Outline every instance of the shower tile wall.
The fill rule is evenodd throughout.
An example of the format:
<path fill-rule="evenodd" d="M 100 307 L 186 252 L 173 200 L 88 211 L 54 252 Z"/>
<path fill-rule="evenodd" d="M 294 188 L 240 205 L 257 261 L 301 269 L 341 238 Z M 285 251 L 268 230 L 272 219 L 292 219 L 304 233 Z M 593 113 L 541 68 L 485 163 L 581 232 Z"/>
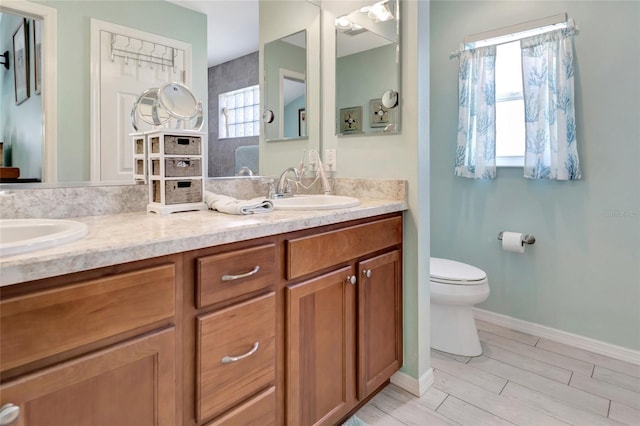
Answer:
<path fill-rule="evenodd" d="M 219 117 L 218 110 L 218 94 L 227 92 L 259 84 L 259 66 L 258 51 L 236 59 L 208 68 L 208 150 L 208 167 L 209 177 L 234 176 L 234 154 L 237 147 L 241 146 L 258 144 L 258 136 L 232 139 L 218 140 Z"/>

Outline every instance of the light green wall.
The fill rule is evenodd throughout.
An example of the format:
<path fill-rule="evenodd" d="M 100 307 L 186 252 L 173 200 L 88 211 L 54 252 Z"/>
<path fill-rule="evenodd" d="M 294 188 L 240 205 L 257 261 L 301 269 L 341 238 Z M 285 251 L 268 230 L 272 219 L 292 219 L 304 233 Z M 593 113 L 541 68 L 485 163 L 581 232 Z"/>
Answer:
<path fill-rule="evenodd" d="M 88 181 L 90 176 L 90 22 L 90 17 L 175 39 L 192 44 L 193 71 L 191 88 L 197 98 L 207 105 L 207 64 L 206 15 L 161 0 L 123 1 L 97 0 L 93 1 L 53 0 L 39 0 L 35 2 L 57 9 L 58 25 L 58 102 L 58 181 Z"/>
<path fill-rule="evenodd" d="M 400 90 L 400 103 L 402 110 L 401 133 L 340 137 L 335 135 L 335 113 L 336 109 L 335 88 L 335 23 L 336 13 L 344 13 L 345 1 L 323 1 L 330 9 L 323 11 L 322 70 L 323 121 L 322 125 L 323 149 L 337 149 L 337 169 L 336 176 L 401 179 L 408 180 L 408 209 L 404 215 L 403 269 L 404 361 L 402 372 L 416 379 L 425 378 L 430 367 L 428 263 L 429 253 L 429 126 L 429 48 L 428 39 L 429 17 L 429 3 L 425 1 L 407 1 L 401 3 L 402 84 Z"/>
<path fill-rule="evenodd" d="M 434 256 L 452 258 L 478 266 L 487 272 L 491 293 L 481 308 L 628 348 L 640 350 L 640 181 L 637 170 L 640 157 L 640 52 L 637 45 L 640 38 L 640 3 L 636 1 L 506 1 L 433 1 L 431 5 L 431 105 L 431 251 Z M 576 120 L 578 124 L 578 147 L 584 178 L 575 182 L 533 181 L 522 178 L 522 168 L 500 168 L 495 181 L 476 181 L 453 176 L 457 120 L 457 61 L 447 59 L 465 35 L 551 15 L 563 12 L 575 19 L 580 30 L 575 40 L 576 74 Z M 499 231 L 515 231 L 533 234 L 538 241 L 522 255 L 503 252 L 496 238 Z"/>
<path fill-rule="evenodd" d="M 321 89 L 320 60 L 320 9 L 317 5 L 307 1 L 273 0 L 259 0 L 259 37 L 260 41 L 259 66 L 261 89 L 261 100 L 265 97 L 264 47 L 266 43 L 282 38 L 306 29 L 307 50 L 306 54 L 307 66 L 306 77 L 307 89 L 306 110 L 307 114 L 308 138 L 300 139 L 279 140 L 272 142 L 265 142 L 264 132 L 265 124 L 262 125 L 259 141 L 259 169 L 261 175 L 270 176 L 279 176 L 286 168 L 299 164 L 304 150 L 317 149 L 320 145 L 320 111 Z"/>
<path fill-rule="evenodd" d="M 395 83 L 390 82 L 388 76 L 397 75 L 395 58 L 396 54 L 396 44 L 388 44 L 388 45 L 338 58 L 336 62 L 336 75 L 341 76 L 336 82 L 336 114 L 339 109 L 355 106 L 362 106 L 363 131 L 382 131 L 381 127 L 371 129 L 369 117 L 369 101 L 373 99 L 379 99 L 384 91 L 392 87 L 398 87 Z M 340 130 L 337 123 L 335 132 Z"/>
<path fill-rule="evenodd" d="M 4 142 L 4 156 L 7 161 L 11 156 L 11 162 L 3 165 L 20 168 L 20 178 L 41 179 L 42 175 L 42 127 L 41 123 L 42 109 L 42 99 L 40 95 L 35 93 L 35 77 L 33 65 L 34 50 L 33 45 L 33 21 L 28 19 L 29 61 L 30 98 L 16 106 L 15 91 L 13 48 L 13 35 L 23 18 L 4 12 L 0 28 L 0 52 L 8 51 L 10 67 L 7 71 L 4 66 L 0 67 L 0 85 L 1 89 L 0 100 L 0 142 Z"/>
<path fill-rule="evenodd" d="M 280 139 L 280 131 L 279 126 L 280 118 L 278 117 L 280 109 L 279 103 L 280 85 L 280 69 L 284 69 L 304 75 L 306 75 L 306 49 L 281 40 L 276 40 L 269 42 L 265 47 L 264 54 L 265 86 L 264 84 L 265 96 L 263 101 L 264 109 L 269 109 L 273 111 L 275 115 L 275 120 L 271 123 L 264 125 L 265 130 L 264 134 L 265 138 L 275 140 Z M 296 117 L 293 122 L 297 130 L 297 108 L 296 111 Z M 286 115 L 283 117 L 286 127 L 288 121 Z M 290 134 L 283 129 L 282 134 Z"/>

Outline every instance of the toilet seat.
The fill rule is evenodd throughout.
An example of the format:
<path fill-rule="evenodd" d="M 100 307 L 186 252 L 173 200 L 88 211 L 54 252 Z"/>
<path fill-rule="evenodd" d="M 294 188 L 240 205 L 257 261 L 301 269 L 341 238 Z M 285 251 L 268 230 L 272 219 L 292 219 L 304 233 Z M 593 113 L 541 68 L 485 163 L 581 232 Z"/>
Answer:
<path fill-rule="evenodd" d="M 462 285 L 466 286 L 473 285 L 481 285 L 487 283 L 487 277 L 485 272 L 478 268 L 464 263 L 446 259 L 430 257 L 430 281 L 436 283 L 451 285 Z"/>

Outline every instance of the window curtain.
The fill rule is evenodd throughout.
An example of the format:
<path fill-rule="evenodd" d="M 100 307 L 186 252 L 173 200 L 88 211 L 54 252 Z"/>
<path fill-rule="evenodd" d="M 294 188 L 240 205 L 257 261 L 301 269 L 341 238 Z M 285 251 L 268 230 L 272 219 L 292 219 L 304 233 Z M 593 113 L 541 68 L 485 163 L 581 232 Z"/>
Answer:
<path fill-rule="evenodd" d="M 483 179 L 492 179 L 496 177 L 496 162 L 495 155 L 496 151 L 495 102 L 495 67 L 496 49 L 494 45 L 460 52 L 459 73 L 459 110 L 456 157 L 455 164 L 455 175 L 468 178 Z"/>
<path fill-rule="evenodd" d="M 577 149 L 575 113 L 574 106 L 574 79 L 573 36 L 576 29 L 562 29 L 521 40 L 523 83 L 523 90 L 525 106 L 525 129 L 526 139 L 524 177 L 532 179 L 547 179 L 568 180 L 581 179 L 581 174 Z"/>

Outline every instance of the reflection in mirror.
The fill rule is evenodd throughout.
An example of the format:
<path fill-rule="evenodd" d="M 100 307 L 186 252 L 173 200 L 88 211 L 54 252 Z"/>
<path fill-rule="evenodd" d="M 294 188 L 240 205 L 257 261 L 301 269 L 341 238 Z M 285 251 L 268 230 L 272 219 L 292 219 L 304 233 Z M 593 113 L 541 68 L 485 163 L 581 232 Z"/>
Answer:
<path fill-rule="evenodd" d="M 0 157 L 0 182 L 6 183 L 23 182 L 41 182 L 43 178 L 43 161 L 42 92 L 42 64 L 36 61 L 41 57 L 41 20 L 14 13 L 0 12 L 0 52 L 7 52 L 7 66 L 1 68 L 0 73 L 2 77 L 0 84 L 0 143 L 2 147 Z"/>
<path fill-rule="evenodd" d="M 370 6 L 361 8 L 336 19 L 336 133 L 340 135 L 348 135 L 368 133 L 393 133 L 399 131 L 400 116 L 399 106 L 387 106 L 383 100 L 384 94 L 397 96 L 400 91 L 400 45 L 399 0 L 383 0 Z"/>
<path fill-rule="evenodd" d="M 307 118 L 306 109 L 307 96 L 306 81 L 307 66 L 306 61 L 306 29 L 296 33 L 265 44 L 264 51 L 264 77 L 265 85 L 264 89 L 265 97 L 263 107 L 265 111 L 270 111 L 275 115 L 275 119 L 270 122 L 266 121 L 264 125 L 266 141 L 289 139 L 302 139 L 307 137 L 306 122 Z"/>

